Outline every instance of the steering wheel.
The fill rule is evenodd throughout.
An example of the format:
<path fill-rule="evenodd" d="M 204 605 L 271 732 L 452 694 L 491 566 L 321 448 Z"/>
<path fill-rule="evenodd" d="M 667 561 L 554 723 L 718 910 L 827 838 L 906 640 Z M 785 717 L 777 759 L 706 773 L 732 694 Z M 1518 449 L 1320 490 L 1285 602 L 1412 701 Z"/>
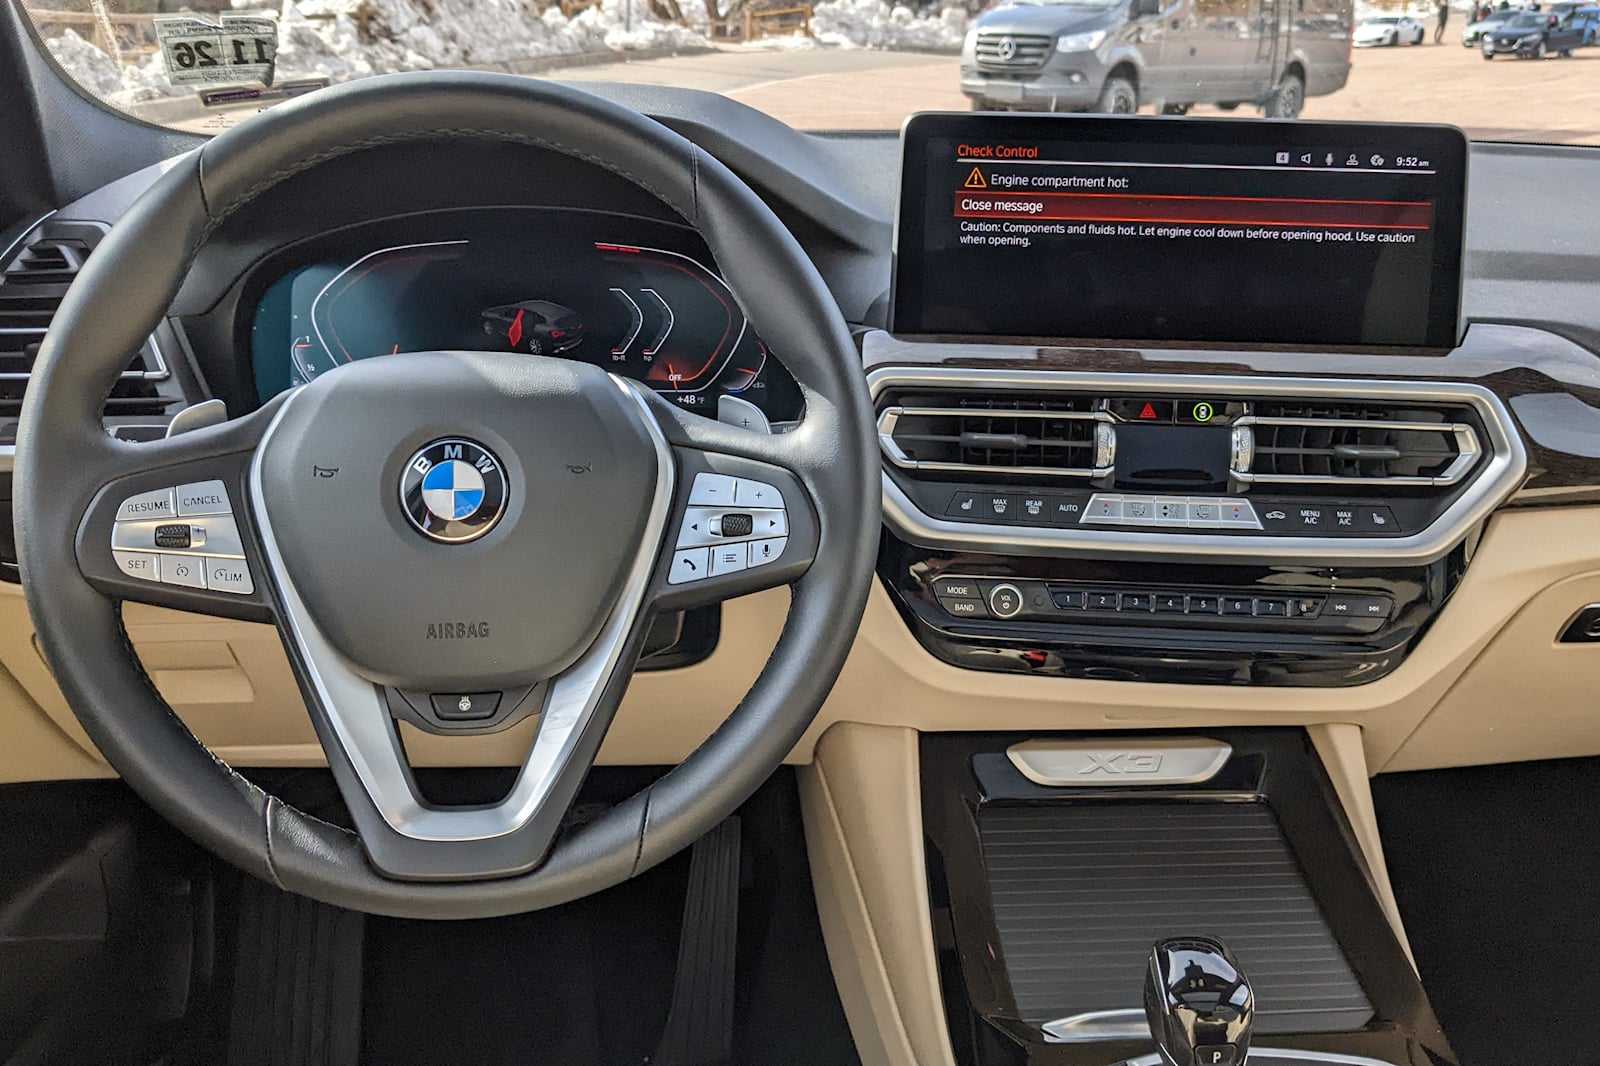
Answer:
<path fill-rule="evenodd" d="M 40 351 L 19 426 L 14 484 L 22 580 L 44 654 L 75 715 L 112 766 L 152 807 L 213 852 L 279 887 L 348 908 L 405 917 L 483 917 L 548 907 L 616 885 L 685 848 L 733 811 L 776 769 L 813 719 L 842 667 L 865 605 L 879 537 L 879 464 L 871 409 L 857 353 L 833 298 L 800 246 L 764 203 L 725 166 L 662 125 L 585 93 L 513 75 L 432 72 L 378 77 L 323 91 L 260 114 L 177 161 L 109 232 L 65 298 Z M 512 353 L 444 352 L 399 355 L 346 364 L 234 421 L 146 444 L 116 440 L 101 424 L 103 399 L 169 307 L 198 249 L 221 223 L 265 191 L 334 158 L 376 146 L 464 139 L 540 147 L 608 169 L 659 199 L 700 232 L 752 326 L 779 352 L 804 393 L 804 420 L 790 432 L 766 435 L 702 419 L 592 365 Z M 308 816 L 234 772 L 191 734 L 146 678 L 121 624 L 121 600 L 276 623 L 355 832 Z M 793 591 L 783 633 L 748 694 L 705 743 L 648 788 L 580 825 L 565 817 L 623 695 L 653 616 L 783 584 Z M 397 718 L 440 732 L 490 731 L 537 714 L 535 738 L 510 793 L 494 804 L 442 806 L 421 797 L 401 744 Z M 319 186 L 323 200 L 360 192 Z"/>

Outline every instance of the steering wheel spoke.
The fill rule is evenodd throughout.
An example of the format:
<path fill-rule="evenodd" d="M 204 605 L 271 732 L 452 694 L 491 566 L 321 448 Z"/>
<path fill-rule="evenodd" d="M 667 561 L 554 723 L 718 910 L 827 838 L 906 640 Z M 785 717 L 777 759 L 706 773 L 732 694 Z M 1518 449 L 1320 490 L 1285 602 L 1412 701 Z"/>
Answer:
<path fill-rule="evenodd" d="M 269 417 L 260 412 L 247 418 L 157 441 L 134 443 L 111 441 L 102 461 L 108 474 L 85 508 L 74 545 L 81 573 L 95 588 L 118 599 L 255 621 L 270 621 L 262 563 L 246 513 L 245 478 Z"/>

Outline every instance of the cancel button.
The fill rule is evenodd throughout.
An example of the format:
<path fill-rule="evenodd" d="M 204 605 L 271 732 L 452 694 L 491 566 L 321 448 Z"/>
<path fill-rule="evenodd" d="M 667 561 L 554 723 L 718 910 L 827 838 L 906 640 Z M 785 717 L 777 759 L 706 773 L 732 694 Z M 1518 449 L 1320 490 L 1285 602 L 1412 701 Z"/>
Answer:
<path fill-rule="evenodd" d="M 220 479 L 178 486 L 177 491 L 177 513 L 179 517 L 231 514 L 231 506 L 225 485 Z"/>

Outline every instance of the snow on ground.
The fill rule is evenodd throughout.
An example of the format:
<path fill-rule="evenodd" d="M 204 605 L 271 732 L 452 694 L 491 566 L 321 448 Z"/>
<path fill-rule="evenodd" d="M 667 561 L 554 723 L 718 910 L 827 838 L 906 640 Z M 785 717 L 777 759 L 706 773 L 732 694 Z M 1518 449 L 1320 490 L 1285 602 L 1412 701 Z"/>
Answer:
<path fill-rule="evenodd" d="M 967 28 L 967 14 L 962 7 L 950 7 L 933 14 L 914 13 L 910 8 L 878 0 L 829 0 L 814 6 L 811 27 L 817 41 L 824 46 L 904 50 L 959 51 Z"/>
<path fill-rule="evenodd" d="M 464 67 L 503 67 L 538 58 L 647 51 L 687 51 L 708 47 L 704 7 L 693 0 L 684 1 L 688 26 L 648 18 L 648 0 L 606 0 L 567 19 L 556 6 L 541 11 L 540 0 L 283 0 L 279 13 L 278 81 L 321 76 L 336 82 L 393 71 Z M 952 52 L 959 50 L 969 19 L 961 6 L 923 14 L 885 0 L 825 0 L 814 7 L 811 38 L 796 36 L 769 39 L 750 46 L 769 48 L 858 48 Z M 111 57 L 70 29 L 47 43 L 56 59 L 82 86 L 123 108 L 167 96 L 186 96 L 192 89 L 171 86 L 159 53 L 132 58 L 120 69 Z M 259 0 L 232 0 L 238 10 L 259 10 Z"/>

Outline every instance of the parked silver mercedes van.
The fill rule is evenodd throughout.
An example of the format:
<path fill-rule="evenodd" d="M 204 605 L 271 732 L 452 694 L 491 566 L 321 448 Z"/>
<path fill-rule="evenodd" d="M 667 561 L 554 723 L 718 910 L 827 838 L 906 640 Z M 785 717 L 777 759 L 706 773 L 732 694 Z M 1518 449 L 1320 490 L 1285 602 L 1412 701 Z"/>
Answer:
<path fill-rule="evenodd" d="M 978 17 L 964 40 L 960 88 L 978 110 L 1077 111 L 1132 113 L 1148 103 L 1159 113 L 1182 114 L 1193 104 L 1256 105 L 1269 117 L 1297 117 L 1306 97 L 1331 93 L 1345 86 L 1349 71 L 1353 0 L 1019 0 L 989 11 Z"/>

